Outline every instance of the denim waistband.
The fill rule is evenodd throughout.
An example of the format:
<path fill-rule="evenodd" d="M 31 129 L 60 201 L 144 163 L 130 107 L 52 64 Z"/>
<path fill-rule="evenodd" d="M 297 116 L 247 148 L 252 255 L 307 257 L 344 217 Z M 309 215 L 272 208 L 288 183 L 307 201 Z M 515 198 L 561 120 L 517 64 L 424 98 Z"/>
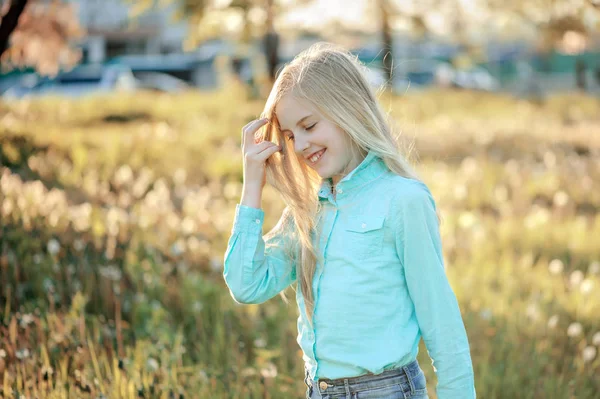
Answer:
<path fill-rule="evenodd" d="M 352 392 L 356 392 L 398 384 L 408 383 L 422 371 L 417 360 L 413 361 L 403 366 L 385 371 L 379 374 L 374 374 L 370 373 L 354 377 L 333 379 L 321 378 L 316 380 L 308 378 L 308 372 L 305 368 L 305 383 L 310 387 L 317 390 L 322 394 L 337 395 Z"/>

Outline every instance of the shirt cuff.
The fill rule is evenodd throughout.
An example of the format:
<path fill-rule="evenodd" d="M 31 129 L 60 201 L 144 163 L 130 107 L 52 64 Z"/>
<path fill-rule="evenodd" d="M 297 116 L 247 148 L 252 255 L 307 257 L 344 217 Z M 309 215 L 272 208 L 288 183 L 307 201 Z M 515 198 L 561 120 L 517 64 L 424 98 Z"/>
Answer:
<path fill-rule="evenodd" d="M 240 204 L 237 203 L 233 225 L 232 232 L 241 232 L 262 233 L 262 228 L 265 214 L 263 210 L 259 208 L 255 208 Z"/>

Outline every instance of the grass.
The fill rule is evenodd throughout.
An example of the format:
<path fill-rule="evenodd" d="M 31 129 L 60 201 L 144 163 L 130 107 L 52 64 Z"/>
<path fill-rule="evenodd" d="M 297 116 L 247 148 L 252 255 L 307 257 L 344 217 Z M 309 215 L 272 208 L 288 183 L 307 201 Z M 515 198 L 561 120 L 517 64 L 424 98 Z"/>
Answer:
<path fill-rule="evenodd" d="M 233 87 L 217 92 L 174 95 L 122 94 L 71 101 L 57 98 L 0 104 L 0 396 L 55 398 L 184 398 L 283 398 L 304 396 L 302 358 L 296 342 L 296 308 L 276 298 L 262 305 L 238 305 L 231 299 L 222 278 L 222 259 L 242 184 L 242 165 L 239 144 L 241 127 L 261 113 L 262 100 L 245 100 L 242 88 Z M 599 398 L 600 361 L 600 246 L 600 101 L 580 94 L 564 95 L 533 103 L 493 94 L 449 91 L 429 91 L 397 97 L 380 97 L 395 127 L 418 152 L 412 158 L 435 197 L 442 216 L 441 230 L 449 279 L 460 302 L 472 350 L 478 395 L 485 398 Z M 284 205 L 269 186 L 264 194 L 265 232 L 275 224 Z M 423 344 L 418 358 L 428 377 L 430 397 L 435 398 L 435 376 Z"/>

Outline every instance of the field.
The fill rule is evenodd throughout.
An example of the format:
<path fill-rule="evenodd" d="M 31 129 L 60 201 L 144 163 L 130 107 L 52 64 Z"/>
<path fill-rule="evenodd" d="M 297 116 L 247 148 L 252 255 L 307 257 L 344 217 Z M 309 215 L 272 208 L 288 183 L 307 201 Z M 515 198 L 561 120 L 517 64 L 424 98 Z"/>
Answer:
<path fill-rule="evenodd" d="M 242 187 L 242 165 L 239 144 L 241 127 L 259 115 L 264 100 L 246 100 L 241 88 L 234 86 L 212 93 L 169 95 L 146 93 L 113 95 L 79 100 L 51 99 L 0 104 L 0 396 L 34 398 L 304 398 L 303 366 L 295 335 L 297 311 L 291 287 L 288 306 L 278 296 L 263 305 L 238 305 L 230 296 L 222 277 L 223 254 Z M 600 100 L 578 94 L 562 95 L 534 103 L 494 94 L 446 91 L 428 91 L 392 97 L 382 93 L 381 101 L 411 151 L 411 158 L 435 197 L 442 216 L 441 230 L 448 275 L 461 306 L 471 346 L 479 398 L 600 398 L 600 132 Z M 276 222 L 284 204 L 268 186 L 263 201 L 266 233 Z M 429 380 L 430 398 L 434 398 L 435 375 L 423 344 L 418 358 Z"/>

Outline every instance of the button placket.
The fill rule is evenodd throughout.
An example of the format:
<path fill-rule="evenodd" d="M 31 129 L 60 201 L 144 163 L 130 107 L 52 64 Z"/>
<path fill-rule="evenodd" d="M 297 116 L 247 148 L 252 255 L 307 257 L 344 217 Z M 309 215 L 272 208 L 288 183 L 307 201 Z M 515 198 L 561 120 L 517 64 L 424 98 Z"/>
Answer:
<path fill-rule="evenodd" d="M 322 233 L 326 232 L 326 234 L 322 234 L 322 240 L 319 245 L 322 256 L 324 260 L 327 248 L 338 214 L 338 210 L 336 209 L 331 213 L 325 210 L 323 222 L 321 229 Z M 316 281 L 313 281 L 313 288 L 315 295 L 313 318 L 313 322 L 317 318 L 316 314 L 318 305 L 319 295 L 321 282 L 321 278 L 323 273 L 323 264 L 318 263 L 315 275 Z M 310 331 L 309 336 L 312 341 L 312 349 L 313 357 L 316 361 L 316 336 L 315 331 Z M 318 361 L 317 363 L 317 371 L 318 369 Z"/>

